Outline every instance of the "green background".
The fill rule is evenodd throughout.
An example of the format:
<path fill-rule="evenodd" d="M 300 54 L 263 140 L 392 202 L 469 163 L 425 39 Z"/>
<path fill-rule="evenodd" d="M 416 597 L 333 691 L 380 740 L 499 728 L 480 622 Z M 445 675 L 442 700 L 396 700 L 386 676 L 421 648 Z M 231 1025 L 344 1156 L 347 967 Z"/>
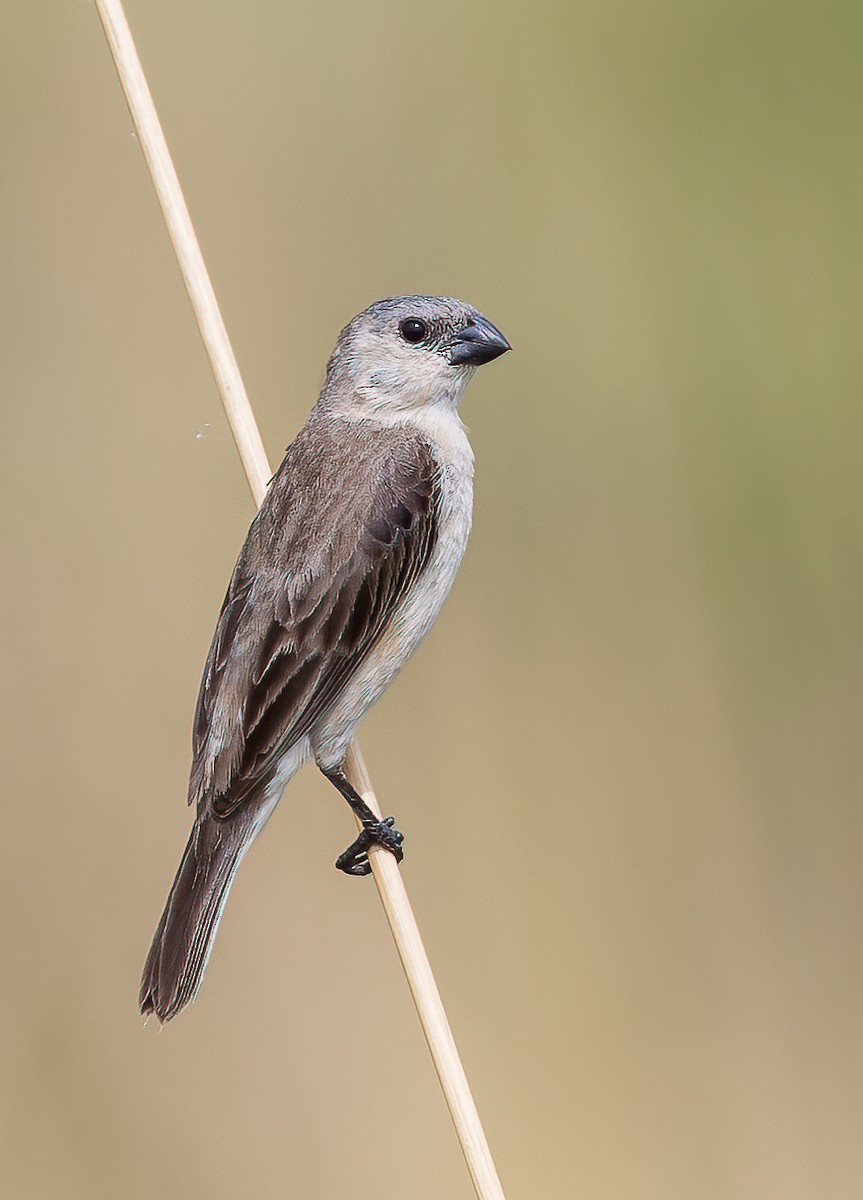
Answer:
<path fill-rule="evenodd" d="M 863 1192 L 863 908 L 860 823 L 863 542 L 861 371 L 861 8 L 858 4 L 613 2 L 430 5 L 129 0 L 130 19 L 272 460 L 305 420 L 338 329 L 380 295 L 439 290 L 474 302 L 509 335 L 516 352 L 478 374 L 462 405 L 478 459 L 473 543 L 450 601 L 420 654 L 364 725 L 362 740 L 382 802 L 409 835 L 404 873 L 510 1200 L 857 1200 Z M 17 1200 L 102 1198 L 467 1200 L 472 1194 L 372 885 L 339 876 L 331 864 L 353 834 L 344 804 L 312 769 L 301 774 L 238 878 L 199 1002 L 159 1036 L 136 1017 L 137 977 L 190 823 L 184 803 L 191 715 L 204 652 L 252 507 L 92 4 L 6 0 L 0 39 L 2 230 L 3 802 L 0 859 L 0 1192 Z"/>

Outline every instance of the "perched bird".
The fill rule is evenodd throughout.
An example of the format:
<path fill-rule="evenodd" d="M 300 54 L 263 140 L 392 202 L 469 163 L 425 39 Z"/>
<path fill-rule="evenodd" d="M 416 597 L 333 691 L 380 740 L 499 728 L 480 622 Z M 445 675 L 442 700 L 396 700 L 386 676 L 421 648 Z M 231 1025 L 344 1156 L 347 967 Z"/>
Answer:
<path fill-rule="evenodd" d="M 230 887 L 241 859 L 273 811 L 285 787 L 310 754 L 363 824 L 359 836 L 335 864 L 349 874 L 368 874 L 368 847 L 376 842 L 402 860 L 402 838 L 391 817 L 379 822 L 345 777 L 342 764 L 358 722 L 406 662 L 436 618 L 460 565 L 471 525 L 473 454 L 458 413 L 459 399 L 476 368 L 511 349 L 503 334 L 474 308 L 448 297 L 410 296 L 381 300 L 360 313 L 342 330 L 328 364 L 319 400 L 282 462 L 253 521 L 229 584 L 203 672 L 194 720 L 189 800 L 198 809 L 195 822 L 144 968 L 139 1000 L 141 1011 L 167 1022 L 195 997 Z"/>

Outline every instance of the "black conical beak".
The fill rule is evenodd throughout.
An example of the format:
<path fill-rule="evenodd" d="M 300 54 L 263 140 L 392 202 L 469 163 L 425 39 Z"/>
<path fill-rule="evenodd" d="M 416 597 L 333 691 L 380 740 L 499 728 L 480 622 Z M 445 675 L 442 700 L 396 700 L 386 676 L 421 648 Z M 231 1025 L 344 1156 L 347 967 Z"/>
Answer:
<path fill-rule="evenodd" d="M 452 365 L 463 365 L 478 366 L 491 361 L 511 349 L 510 344 L 501 332 L 483 316 L 477 314 L 470 322 L 456 334 L 450 350 L 450 361 Z"/>

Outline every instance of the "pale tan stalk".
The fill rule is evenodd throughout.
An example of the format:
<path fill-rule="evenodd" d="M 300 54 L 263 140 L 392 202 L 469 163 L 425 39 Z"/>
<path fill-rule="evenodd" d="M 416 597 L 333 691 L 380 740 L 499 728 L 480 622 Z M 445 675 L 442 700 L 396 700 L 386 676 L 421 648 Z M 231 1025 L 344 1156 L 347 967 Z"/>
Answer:
<path fill-rule="evenodd" d="M 265 449 L 247 396 L 169 152 L 120 0 L 96 0 L 96 5 L 149 169 L 236 444 L 256 505 L 261 505 L 271 474 Z M 373 874 L 468 1167 L 479 1200 L 504 1200 L 504 1194 L 399 870 L 392 854 L 375 846 L 369 851 Z M 381 813 L 357 742 L 350 746 L 345 769 L 355 788 L 378 817 Z"/>

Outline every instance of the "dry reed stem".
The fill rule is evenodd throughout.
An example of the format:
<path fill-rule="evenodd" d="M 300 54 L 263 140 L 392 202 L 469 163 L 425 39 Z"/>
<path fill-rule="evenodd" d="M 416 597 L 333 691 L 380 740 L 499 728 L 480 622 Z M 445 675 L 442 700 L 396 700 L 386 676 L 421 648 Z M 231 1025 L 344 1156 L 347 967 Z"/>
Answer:
<path fill-rule="evenodd" d="M 236 444 L 256 505 L 261 505 L 271 476 L 265 449 L 247 396 L 156 111 L 120 0 L 96 0 L 96 5 L 150 172 Z M 504 1194 L 399 870 L 391 853 L 373 846 L 369 853 L 373 874 L 478 1199 L 504 1200 Z M 345 764 L 346 774 L 377 816 L 381 814 L 359 746 L 353 741 Z"/>

